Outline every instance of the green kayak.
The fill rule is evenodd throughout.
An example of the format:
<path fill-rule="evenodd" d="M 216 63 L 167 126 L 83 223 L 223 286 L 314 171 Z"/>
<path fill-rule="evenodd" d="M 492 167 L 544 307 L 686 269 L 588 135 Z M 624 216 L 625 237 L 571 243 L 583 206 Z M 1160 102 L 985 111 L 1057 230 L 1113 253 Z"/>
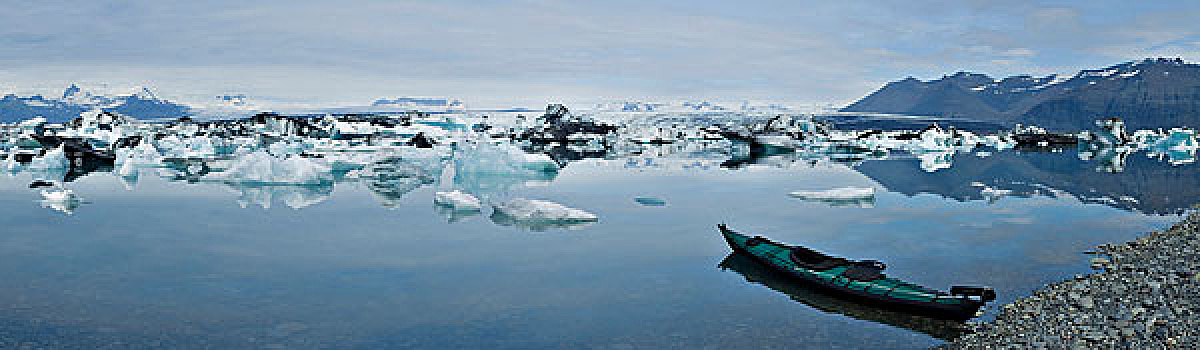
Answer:
<path fill-rule="evenodd" d="M 879 307 L 948 320 L 964 320 L 973 318 L 982 306 L 995 299 L 995 293 L 990 288 L 958 286 L 952 287 L 949 293 L 927 288 L 885 276 L 882 272 L 885 267 L 880 262 L 867 260 L 855 261 L 826 255 L 804 247 L 784 245 L 758 236 L 752 237 L 735 232 L 722 225 L 718 226 L 724 238 L 733 250 L 747 255 L 755 260 L 808 286 L 822 289 L 833 294 Z"/>

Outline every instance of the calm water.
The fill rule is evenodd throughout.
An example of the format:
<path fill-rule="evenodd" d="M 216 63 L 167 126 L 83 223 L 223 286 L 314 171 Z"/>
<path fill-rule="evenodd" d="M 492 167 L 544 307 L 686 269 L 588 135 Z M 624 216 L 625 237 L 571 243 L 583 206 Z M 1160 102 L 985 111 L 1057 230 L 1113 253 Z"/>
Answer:
<path fill-rule="evenodd" d="M 1087 271 L 1085 251 L 1095 245 L 1129 240 L 1144 232 L 1164 228 L 1198 198 L 1194 165 L 1173 166 L 1142 156 L 1131 156 L 1120 173 L 1097 172 L 1097 161 L 1081 161 L 1072 153 L 1025 153 L 1005 150 L 986 157 L 960 153 L 950 168 L 925 173 L 915 159 L 869 161 L 856 166 L 825 162 L 814 165 L 777 160 L 731 169 L 714 166 L 721 162 L 668 159 L 585 160 L 571 163 L 555 177 L 513 186 L 492 198 L 522 197 L 546 199 L 597 213 L 600 222 L 571 228 L 531 228 L 494 224 L 487 214 L 452 218 L 433 208 L 431 195 L 450 181 L 389 191 L 378 184 L 342 181 L 331 188 L 234 188 L 221 184 L 189 184 L 143 173 L 134 184 L 108 173 L 92 173 L 67 185 L 86 200 L 70 216 L 42 206 L 25 173 L 0 178 L 0 228 L 0 336 L 55 346 L 110 344 L 139 347 L 422 348 L 921 348 L 942 343 L 933 332 L 869 316 L 763 275 L 752 266 L 726 261 L 729 251 L 713 227 L 716 223 L 852 258 L 886 261 L 891 275 L 936 288 L 959 284 L 989 284 L 1001 295 L 989 312 L 1048 283 Z M 878 196 L 870 207 L 839 207 L 787 197 L 790 191 L 827 189 L 840 186 L 874 187 Z M 1004 197 L 984 194 L 983 187 L 1013 191 Z"/>

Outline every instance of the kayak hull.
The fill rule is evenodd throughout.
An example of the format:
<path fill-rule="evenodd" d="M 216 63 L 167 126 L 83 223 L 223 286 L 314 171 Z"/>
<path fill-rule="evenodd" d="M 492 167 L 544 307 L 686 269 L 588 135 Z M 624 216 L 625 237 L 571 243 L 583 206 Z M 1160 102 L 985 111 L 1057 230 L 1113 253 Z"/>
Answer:
<path fill-rule="evenodd" d="M 774 242 L 766 242 L 751 246 L 745 244 L 753 238 L 721 226 L 722 236 L 733 250 L 746 256 L 811 288 L 842 298 L 869 305 L 933 318 L 949 320 L 966 320 L 975 317 L 979 309 L 986 304 L 986 300 L 976 300 L 960 296 L 956 296 L 911 284 L 890 278 L 883 278 L 871 281 L 858 281 L 838 275 L 835 268 L 825 271 L 816 271 L 802 267 L 780 258 L 779 250 L 789 248 Z"/>

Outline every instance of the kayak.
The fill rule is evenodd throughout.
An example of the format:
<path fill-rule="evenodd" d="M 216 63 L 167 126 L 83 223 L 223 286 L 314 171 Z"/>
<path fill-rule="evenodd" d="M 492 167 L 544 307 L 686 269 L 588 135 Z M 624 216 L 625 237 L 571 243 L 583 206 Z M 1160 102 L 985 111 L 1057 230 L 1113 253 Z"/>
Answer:
<path fill-rule="evenodd" d="M 761 264 L 748 255 L 740 252 L 733 252 L 718 264 L 718 268 L 740 274 L 747 282 L 764 286 L 772 290 L 785 294 L 791 299 L 825 313 L 839 314 L 851 318 L 903 328 L 948 341 L 955 339 L 966 332 L 965 323 L 961 321 L 940 319 L 893 310 L 859 302 L 855 300 L 841 297 L 835 293 L 828 293 L 825 289 L 814 288 L 809 284 Z"/>
<path fill-rule="evenodd" d="M 724 238 L 734 251 L 744 253 L 760 263 L 814 288 L 820 288 L 847 298 L 885 308 L 942 319 L 955 320 L 964 320 L 976 317 L 979 309 L 996 298 L 995 292 L 991 288 L 971 286 L 954 286 L 947 292 L 939 291 L 888 277 L 882 273 L 886 267 L 883 263 L 871 260 L 856 261 L 831 256 L 800 246 L 791 246 L 775 242 L 760 236 L 749 236 L 735 232 L 722 224 L 718 226 Z"/>

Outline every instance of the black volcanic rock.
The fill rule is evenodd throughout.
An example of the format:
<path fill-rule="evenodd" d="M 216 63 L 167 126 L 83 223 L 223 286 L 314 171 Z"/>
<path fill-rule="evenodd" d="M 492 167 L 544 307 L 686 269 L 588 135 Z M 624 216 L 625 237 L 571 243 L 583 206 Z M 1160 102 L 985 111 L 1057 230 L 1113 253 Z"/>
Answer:
<path fill-rule="evenodd" d="M 929 81 L 910 78 L 894 82 L 841 110 L 847 112 L 871 112 L 918 115 L 963 117 L 1012 125 L 1018 123 L 1034 124 L 1056 130 L 1075 130 L 1092 128 L 1094 120 L 1106 117 L 1121 117 L 1131 129 L 1165 128 L 1183 126 L 1200 126 L 1200 65 L 1186 63 L 1178 59 L 1149 59 L 1141 61 L 1124 63 L 1097 70 L 1084 70 L 1071 77 L 1055 76 L 1037 77 L 1022 75 L 995 80 L 981 74 L 961 73 Z"/>

